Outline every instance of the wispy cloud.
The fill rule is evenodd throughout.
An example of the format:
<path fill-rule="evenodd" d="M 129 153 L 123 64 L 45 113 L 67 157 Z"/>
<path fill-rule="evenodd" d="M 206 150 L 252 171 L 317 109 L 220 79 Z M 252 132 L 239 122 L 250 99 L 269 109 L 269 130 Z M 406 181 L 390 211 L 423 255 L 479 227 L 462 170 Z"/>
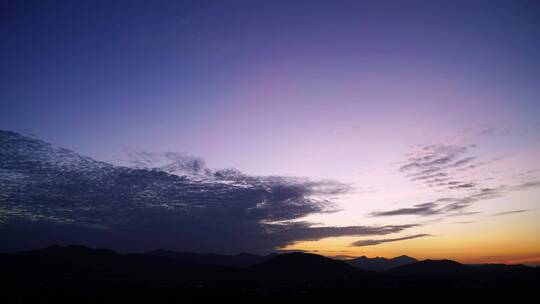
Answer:
<path fill-rule="evenodd" d="M 490 215 L 493 216 L 501 216 L 514 214 L 521 213 L 529 212 L 531 210 L 527 210 L 523 209 L 524 210 L 516 210 L 501 212 Z"/>
<path fill-rule="evenodd" d="M 362 247 L 363 246 L 371 246 L 380 244 L 384 243 L 400 241 L 418 238 L 429 236 L 431 235 L 429 234 L 416 234 L 418 235 L 414 235 L 397 238 L 385 239 L 377 239 L 361 240 L 351 243 L 350 246 Z"/>
<path fill-rule="evenodd" d="M 495 184 L 497 179 L 492 177 L 474 178 L 471 170 L 481 166 L 486 166 L 496 161 L 502 160 L 503 157 L 493 157 L 486 160 L 481 160 L 469 153 L 477 146 L 473 144 L 432 144 L 430 145 L 419 145 L 406 155 L 406 159 L 398 169 L 411 181 L 418 182 L 431 188 L 438 193 L 444 192 L 446 196 L 438 199 L 415 205 L 389 210 L 377 210 L 367 215 L 377 217 L 406 215 L 429 216 L 437 216 L 441 217 L 474 215 L 480 212 L 466 210 L 471 206 L 480 201 L 501 197 L 511 192 L 522 191 L 540 186 L 540 181 L 532 179 L 531 173 L 537 172 L 531 170 L 518 176 L 530 179 L 512 184 L 507 181 L 503 184 L 486 186 L 485 182 L 489 180 Z M 472 132 L 477 136 L 485 136 L 494 132 L 493 128 L 484 126 L 480 128 L 470 129 L 466 133 Z"/>
<path fill-rule="evenodd" d="M 413 227 L 418 227 L 418 224 L 393 225 L 375 226 L 354 226 L 332 227 L 313 227 L 312 223 L 302 222 L 295 222 L 293 223 L 288 223 L 285 225 L 276 225 L 269 227 L 274 235 L 278 237 L 282 237 L 297 241 L 301 240 L 304 241 L 317 240 L 328 237 L 349 236 L 387 235 L 388 234 L 397 233 Z"/>
<path fill-rule="evenodd" d="M 370 216 L 380 217 L 381 216 L 385 216 L 408 215 L 434 215 L 442 213 L 438 208 L 438 203 L 434 202 L 428 202 L 430 203 L 417 204 L 412 207 L 408 208 L 402 208 L 385 211 L 376 211 L 371 213 Z"/>
<path fill-rule="evenodd" d="M 540 181 L 532 181 L 524 183 L 506 186 L 502 186 L 491 188 L 485 188 L 481 189 L 459 198 L 448 197 L 438 199 L 434 201 L 415 205 L 411 207 L 382 211 L 376 211 L 369 214 L 369 216 L 379 217 L 386 216 L 411 215 L 425 216 L 438 215 L 452 216 L 471 215 L 477 214 L 479 212 L 469 211 L 465 210 L 477 202 L 490 199 L 501 197 L 511 192 L 515 192 L 540 187 Z M 527 210 L 517 210 L 520 212 L 524 212 Z"/>
<path fill-rule="evenodd" d="M 432 144 L 430 145 L 418 146 L 415 150 L 407 154 L 405 162 L 400 166 L 399 171 L 405 173 L 407 178 L 413 181 L 421 182 L 430 187 L 441 189 L 465 189 L 474 188 L 477 186 L 475 182 L 467 180 L 463 180 L 455 174 L 457 170 L 464 171 L 474 168 L 480 164 L 475 157 L 466 155 L 469 150 L 477 146 L 472 144 L 465 145 L 451 144 Z"/>

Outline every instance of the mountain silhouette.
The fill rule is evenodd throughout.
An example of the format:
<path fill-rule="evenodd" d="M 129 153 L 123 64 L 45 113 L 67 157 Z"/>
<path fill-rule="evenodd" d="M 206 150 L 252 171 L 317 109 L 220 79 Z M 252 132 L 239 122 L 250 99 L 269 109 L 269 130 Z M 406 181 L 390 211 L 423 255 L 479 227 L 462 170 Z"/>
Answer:
<path fill-rule="evenodd" d="M 37 257 L 46 260 L 56 261 L 84 266 L 105 267 L 116 265 L 123 260 L 123 256 L 109 249 L 93 249 L 80 245 L 60 246 L 57 245 L 38 250 L 20 252 L 19 255 L 29 257 Z"/>
<path fill-rule="evenodd" d="M 372 271 L 385 271 L 396 267 L 413 263 L 418 262 L 416 259 L 405 255 L 400 256 L 396 257 L 390 259 L 382 257 L 370 258 L 363 256 L 353 259 L 345 261 L 349 264 L 360 269 Z"/>
<path fill-rule="evenodd" d="M 468 265 L 473 267 L 478 270 L 490 272 L 502 272 L 509 271 L 524 270 L 530 268 L 530 267 L 525 265 L 519 264 L 510 264 L 512 265 L 504 264 L 478 264 L 476 265 Z"/>
<path fill-rule="evenodd" d="M 282 254 L 252 267 L 252 269 L 257 275 L 262 276 L 276 278 L 276 277 L 290 279 L 340 279 L 356 277 L 367 274 L 367 272 L 353 267 L 342 261 L 332 259 L 314 254 L 297 252 L 299 253 L 292 253 Z"/>
<path fill-rule="evenodd" d="M 535 302 L 540 281 L 540 269 L 518 265 L 480 265 L 468 266 L 449 260 L 426 260 L 396 267 L 387 271 L 373 272 L 362 270 L 345 262 L 310 253 L 290 253 L 262 256 L 243 254 L 227 256 L 223 255 L 188 253 L 158 250 L 142 254 L 130 253 L 122 254 L 106 249 L 94 249 L 83 246 L 52 246 L 43 249 L 16 253 L 0 254 L 0 284 L 3 288 L 3 297 L 7 303 L 44 302 L 71 302 L 75 299 L 88 300 L 84 303 L 157 301 L 162 302 L 181 302 L 205 299 L 215 301 L 243 298 L 248 300 L 273 302 L 286 300 L 303 299 L 307 301 L 348 299 L 360 293 L 366 299 L 390 298 L 396 300 L 407 298 L 415 299 L 420 294 L 434 298 L 444 292 L 449 297 L 473 299 L 514 299 L 523 302 Z M 402 257 L 397 260 L 406 261 L 412 259 Z M 261 262 L 250 265 L 260 258 Z"/>
<path fill-rule="evenodd" d="M 189 252 L 179 252 L 164 250 L 155 250 L 146 253 L 146 255 L 158 257 L 166 257 L 178 261 L 188 263 L 195 263 L 203 265 L 234 267 L 247 267 L 252 266 L 272 258 L 277 255 L 276 253 L 263 256 L 246 253 L 242 253 L 235 255 L 208 254 L 204 254 Z"/>
<path fill-rule="evenodd" d="M 423 275 L 452 275 L 469 273 L 475 270 L 472 267 L 464 265 L 454 261 L 450 260 L 428 260 L 430 259 L 421 261 L 404 265 L 388 270 L 387 273 L 395 275 L 416 275 L 414 276 Z"/>

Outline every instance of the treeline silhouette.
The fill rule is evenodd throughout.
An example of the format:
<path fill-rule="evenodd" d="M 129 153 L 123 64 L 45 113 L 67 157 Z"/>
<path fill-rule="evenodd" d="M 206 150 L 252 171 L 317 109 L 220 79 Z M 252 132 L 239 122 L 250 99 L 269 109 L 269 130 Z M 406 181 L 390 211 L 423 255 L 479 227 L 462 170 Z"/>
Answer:
<path fill-rule="evenodd" d="M 142 301 L 161 302 L 197 302 L 203 300 L 227 300 L 267 302 L 284 301 L 306 301 L 348 299 L 390 299 L 401 300 L 408 298 L 419 300 L 480 300 L 503 299 L 524 302 L 537 302 L 540 288 L 540 268 L 521 265 L 486 264 L 470 266 L 447 260 L 432 260 L 418 261 L 413 258 L 403 256 L 392 259 L 371 259 L 364 257 L 347 261 L 336 260 L 313 254 L 303 253 L 272 254 L 265 256 L 244 253 L 235 255 L 185 253 L 157 250 L 142 254 L 120 254 L 108 249 L 93 249 L 81 246 L 52 246 L 44 249 L 0 255 L 2 297 L 8 301 L 3 303 L 21 303 L 34 302 L 45 303 L 60 302 L 89 303 Z M 376 271 L 362 269 L 367 268 L 380 270 Z"/>

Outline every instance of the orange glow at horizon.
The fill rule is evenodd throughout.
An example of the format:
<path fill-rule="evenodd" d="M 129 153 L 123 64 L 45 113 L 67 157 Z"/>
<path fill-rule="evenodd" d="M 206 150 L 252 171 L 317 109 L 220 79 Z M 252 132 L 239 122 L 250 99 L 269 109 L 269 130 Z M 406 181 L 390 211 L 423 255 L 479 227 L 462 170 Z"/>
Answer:
<path fill-rule="evenodd" d="M 452 259 L 462 263 L 470 264 L 479 263 L 499 263 L 540 265 L 540 222 L 534 220 L 537 216 L 538 211 L 527 214 L 488 218 L 482 222 L 469 224 L 439 223 L 430 227 L 432 232 L 430 236 L 393 242 L 382 243 L 377 245 L 356 247 L 349 244 L 359 240 L 368 240 L 375 239 L 379 240 L 390 239 L 415 234 L 415 232 L 403 233 L 396 237 L 392 236 L 335 237 L 314 241 L 300 242 L 281 248 L 287 250 L 302 250 L 331 257 L 344 258 L 349 258 L 361 256 L 390 258 L 402 255 L 407 255 L 421 260 L 426 259 Z"/>

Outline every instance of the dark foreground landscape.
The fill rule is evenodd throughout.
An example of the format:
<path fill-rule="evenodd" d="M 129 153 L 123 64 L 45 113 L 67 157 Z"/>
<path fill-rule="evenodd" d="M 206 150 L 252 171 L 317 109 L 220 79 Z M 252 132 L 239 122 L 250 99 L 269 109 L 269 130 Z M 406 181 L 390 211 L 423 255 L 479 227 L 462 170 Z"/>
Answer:
<path fill-rule="evenodd" d="M 403 256 L 392 259 L 362 257 L 347 261 L 340 261 L 313 254 L 301 253 L 272 254 L 265 256 L 254 255 L 245 253 L 231 256 L 210 254 L 182 253 L 158 250 L 142 254 L 121 254 L 105 249 L 92 249 L 81 246 L 54 246 L 39 250 L 0 255 L 1 283 L 3 287 L 3 303 L 35 302 L 40 303 L 62 302 L 81 303 L 126 302 L 132 301 L 190 303 L 204 300 L 265 302 L 339 300 L 362 302 L 368 300 L 403 300 L 426 301 L 453 300 L 460 301 L 511 300 L 517 303 L 538 301 L 540 286 L 540 268 L 521 265 L 465 265 L 449 260 L 430 260 L 418 261 L 413 258 Z"/>

